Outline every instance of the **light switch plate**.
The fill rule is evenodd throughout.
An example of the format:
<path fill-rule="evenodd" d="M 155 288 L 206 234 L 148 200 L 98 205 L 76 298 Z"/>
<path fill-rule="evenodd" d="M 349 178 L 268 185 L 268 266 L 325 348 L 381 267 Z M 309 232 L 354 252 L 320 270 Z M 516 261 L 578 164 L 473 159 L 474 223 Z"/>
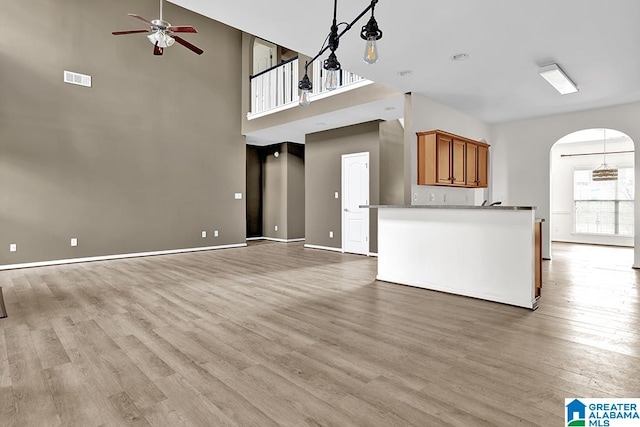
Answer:
<path fill-rule="evenodd" d="M 276 231 L 278 231 L 278 227 L 276 224 L 274 227 L 275 232 Z"/>
<path fill-rule="evenodd" d="M 329 233 L 329 237 L 332 238 L 334 237 L 333 231 L 330 231 Z"/>
<path fill-rule="evenodd" d="M 238 200 L 242 199 L 242 193 L 235 193 L 235 199 Z"/>
<path fill-rule="evenodd" d="M 334 193 L 334 198 L 337 199 L 339 198 L 339 193 L 337 192 Z"/>
<path fill-rule="evenodd" d="M 202 238 L 206 238 L 207 237 L 207 233 L 206 231 L 202 231 L 201 234 Z"/>
<path fill-rule="evenodd" d="M 11 244 L 10 245 L 10 252 L 16 252 L 17 250 L 17 244 L 13 243 Z"/>
<path fill-rule="evenodd" d="M 78 246 L 78 239 L 76 238 L 71 238 L 70 240 L 70 244 L 73 248 L 74 247 Z"/>
<path fill-rule="evenodd" d="M 219 236 L 219 232 L 220 231 L 216 230 L 214 232 L 214 237 L 218 237 Z"/>

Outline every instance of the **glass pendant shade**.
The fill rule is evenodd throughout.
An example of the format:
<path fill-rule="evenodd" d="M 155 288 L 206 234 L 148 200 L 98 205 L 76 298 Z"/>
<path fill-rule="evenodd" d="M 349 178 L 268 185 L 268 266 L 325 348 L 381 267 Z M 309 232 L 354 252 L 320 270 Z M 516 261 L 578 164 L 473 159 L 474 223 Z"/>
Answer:
<path fill-rule="evenodd" d="M 376 39 L 375 35 L 367 38 L 363 59 L 365 63 L 372 64 L 378 62 L 379 58 Z"/>
<path fill-rule="evenodd" d="M 338 88 L 339 84 L 339 71 L 337 70 L 327 70 L 326 75 L 325 86 L 326 90 L 334 90 Z"/>
<path fill-rule="evenodd" d="M 309 106 L 311 102 L 311 94 L 309 90 L 301 90 L 299 101 L 299 105 L 305 107 Z"/>

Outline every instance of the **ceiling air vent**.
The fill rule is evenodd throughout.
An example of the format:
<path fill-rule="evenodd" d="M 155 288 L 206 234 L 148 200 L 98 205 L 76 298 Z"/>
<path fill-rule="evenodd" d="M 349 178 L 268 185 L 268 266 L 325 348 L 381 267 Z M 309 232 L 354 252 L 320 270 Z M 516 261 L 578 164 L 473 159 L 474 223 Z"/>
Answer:
<path fill-rule="evenodd" d="M 88 87 L 92 86 L 91 80 L 91 76 L 64 70 L 64 82 L 77 85 Z"/>

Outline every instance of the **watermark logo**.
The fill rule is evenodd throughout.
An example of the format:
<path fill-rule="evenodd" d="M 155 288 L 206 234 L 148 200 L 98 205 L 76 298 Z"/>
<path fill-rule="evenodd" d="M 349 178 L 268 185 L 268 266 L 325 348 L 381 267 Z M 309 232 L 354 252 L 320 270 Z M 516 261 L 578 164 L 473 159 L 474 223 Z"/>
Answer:
<path fill-rule="evenodd" d="M 565 398 L 565 427 L 640 427 L 640 398 L 590 399 L 592 398 Z"/>
<path fill-rule="evenodd" d="M 586 405 L 578 399 L 575 399 L 566 405 L 567 412 L 566 416 L 567 426 L 579 426 L 583 427 L 587 424 L 585 423 L 586 417 Z"/>

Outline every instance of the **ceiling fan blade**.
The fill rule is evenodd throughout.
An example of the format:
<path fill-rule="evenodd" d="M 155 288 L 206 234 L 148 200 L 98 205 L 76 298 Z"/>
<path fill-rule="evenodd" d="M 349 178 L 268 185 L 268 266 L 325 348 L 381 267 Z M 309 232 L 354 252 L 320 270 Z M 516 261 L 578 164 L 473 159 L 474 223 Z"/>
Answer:
<path fill-rule="evenodd" d="M 122 35 L 140 33 L 146 33 L 150 31 L 146 29 L 141 29 L 139 30 L 135 30 L 121 31 L 117 31 L 111 33 L 114 35 Z"/>
<path fill-rule="evenodd" d="M 158 46 L 158 42 L 156 42 L 154 46 L 154 49 L 153 54 L 157 56 L 159 56 L 163 55 L 163 48 Z"/>
<path fill-rule="evenodd" d="M 194 27 L 190 26 L 172 26 L 168 27 L 169 30 L 175 33 L 197 33 L 197 31 Z"/>
<path fill-rule="evenodd" d="M 131 13 L 127 13 L 128 16 L 132 17 L 141 21 L 144 22 L 151 27 L 153 27 L 153 24 L 148 20 L 136 14 Z"/>
<path fill-rule="evenodd" d="M 178 36 L 173 35 L 172 37 L 176 40 L 175 41 L 196 53 L 196 54 L 201 55 L 204 51 L 201 49 L 190 43 Z"/>

